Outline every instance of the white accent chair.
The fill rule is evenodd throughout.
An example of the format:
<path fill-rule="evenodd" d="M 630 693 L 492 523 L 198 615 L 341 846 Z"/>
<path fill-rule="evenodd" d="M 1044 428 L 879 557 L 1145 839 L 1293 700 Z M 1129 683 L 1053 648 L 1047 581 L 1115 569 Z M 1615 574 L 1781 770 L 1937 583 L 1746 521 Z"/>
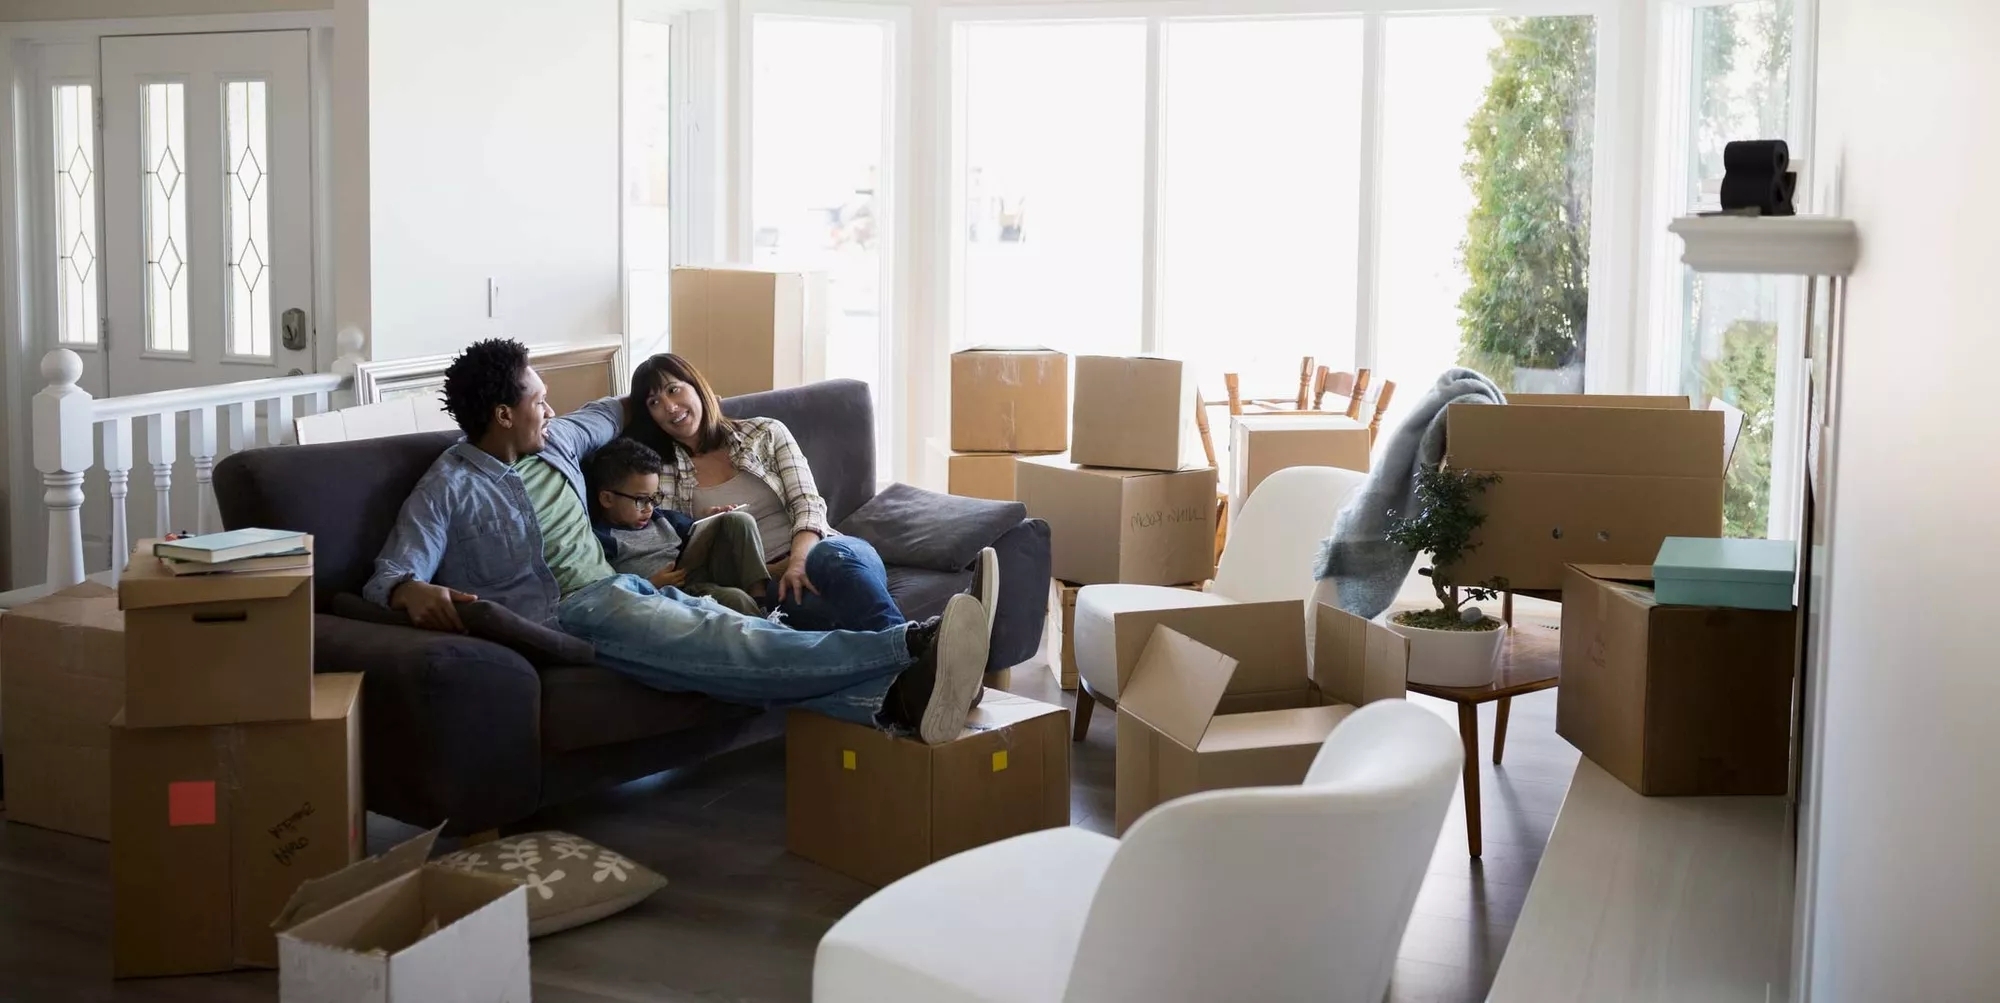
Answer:
<path fill-rule="evenodd" d="M 1234 517 L 1215 577 L 1204 592 L 1162 586 L 1115 584 L 1086 586 L 1077 593 L 1073 644 L 1079 677 L 1073 738 L 1080 742 L 1086 734 L 1095 702 L 1115 708 L 1119 690 L 1114 624 L 1117 613 L 1253 602 L 1308 599 L 1315 589 L 1313 560 L 1341 508 L 1367 477 L 1362 472 L 1330 467 L 1295 467 L 1276 471 L 1258 485 Z"/>
<path fill-rule="evenodd" d="M 1401 700 L 1384 700 L 1358 709 L 1328 736 L 1301 786 L 1215 790 L 1168 802 L 1143 816 L 1120 840 L 1070 827 L 1027 834 L 948 857 L 890 885 L 860 904 L 829 931 L 818 947 L 814 971 L 814 1003 L 1053 1003 L 1209 1003 L 1226 1000 L 1380 1003 L 1461 769 L 1462 746 L 1452 728 L 1432 712 Z"/>

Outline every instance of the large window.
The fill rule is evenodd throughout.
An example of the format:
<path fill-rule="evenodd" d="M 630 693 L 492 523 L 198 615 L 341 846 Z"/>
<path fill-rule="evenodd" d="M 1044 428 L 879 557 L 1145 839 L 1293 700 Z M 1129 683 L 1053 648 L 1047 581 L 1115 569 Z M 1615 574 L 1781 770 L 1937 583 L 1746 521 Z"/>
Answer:
<path fill-rule="evenodd" d="M 1509 391 L 1582 392 L 1586 343 L 1595 98 L 1595 19 L 1581 16 L 1512 18 L 1451 15 L 1392 17 L 1385 27 L 1375 355 L 1378 376 L 1411 386 L 1405 403 L 1444 369 L 1463 364 L 1485 373 Z"/>
<path fill-rule="evenodd" d="M 674 121 L 672 75 L 673 27 L 670 22 L 634 20 L 627 25 L 626 50 L 625 247 L 627 323 L 634 360 L 649 356 L 666 348 L 669 322 L 669 282 L 672 263 L 672 166 Z"/>
<path fill-rule="evenodd" d="M 965 27 L 956 61 L 959 133 L 957 340 L 960 345 L 1036 343 L 1077 354 L 1129 354 L 1141 350 L 1147 28 L 1141 22 L 974 24 Z"/>
<path fill-rule="evenodd" d="M 1216 373 L 1237 372 L 1249 397 L 1290 396 L 1296 389 L 1302 355 L 1340 371 L 1353 367 L 1358 243 L 1362 28 L 1359 18 L 1170 22 L 1165 27 L 1163 154 L 1161 158 L 1161 345 L 1195 364 L 1205 386 L 1217 386 Z"/>
<path fill-rule="evenodd" d="M 1688 269 L 1682 276 L 1680 386 L 1698 404 L 1719 397 L 1745 412 L 1745 422 L 1730 469 L 1725 492 L 1725 532 L 1733 537 L 1764 537 L 1772 531 L 1772 491 L 1779 390 L 1780 329 L 1800 294 L 1798 282 L 1768 275 L 1700 275 Z M 1785 136 L 1790 132 L 1791 0 L 1752 1 L 1691 9 L 1685 199 L 1688 209 L 1714 208 L 1714 185 L 1723 175 L 1722 152 L 1727 141 Z"/>

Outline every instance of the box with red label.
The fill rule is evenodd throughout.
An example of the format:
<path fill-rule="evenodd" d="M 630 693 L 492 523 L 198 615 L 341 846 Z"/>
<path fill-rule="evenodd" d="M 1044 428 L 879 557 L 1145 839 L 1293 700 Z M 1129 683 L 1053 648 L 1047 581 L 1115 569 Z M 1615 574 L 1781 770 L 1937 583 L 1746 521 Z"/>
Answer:
<path fill-rule="evenodd" d="M 172 728 L 129 728 L 121 715 L 110 724 L 114 976 L 123 977 L 215 972 L 241 967 L 274 967 L 278 959 L 271 924 L 303 881 L 335 872 L 359 859 L 363 838 L 359 724 L 360 674 L 315 675 L 310 717 L 296 721 Z"/>

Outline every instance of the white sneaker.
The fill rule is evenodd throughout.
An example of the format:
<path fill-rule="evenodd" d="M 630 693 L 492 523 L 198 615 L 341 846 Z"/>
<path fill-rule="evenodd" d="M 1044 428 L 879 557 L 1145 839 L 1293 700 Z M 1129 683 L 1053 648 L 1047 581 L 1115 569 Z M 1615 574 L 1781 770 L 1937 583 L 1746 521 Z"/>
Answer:
<path fill-rule="evenodd" d="M 965 727 L 972 701 L 982 688 L 989 648 L 981 605 L 968 594 L 951 596 L 942 615 L 935 640 L 934 671 L 931 690 L 918 726 L 919 738 L 927 744 L 938 745 L 954 739 Z"/>
<path fill-rule="evenodd" d="M 989 642 L 997 615 L 997 606 L 1000 583 L 1000 574 L 997 553 L 993 547 L 981 549 L 977 559 L 971 593 L 972 597 L 979 600 L 984 608 Z"/>

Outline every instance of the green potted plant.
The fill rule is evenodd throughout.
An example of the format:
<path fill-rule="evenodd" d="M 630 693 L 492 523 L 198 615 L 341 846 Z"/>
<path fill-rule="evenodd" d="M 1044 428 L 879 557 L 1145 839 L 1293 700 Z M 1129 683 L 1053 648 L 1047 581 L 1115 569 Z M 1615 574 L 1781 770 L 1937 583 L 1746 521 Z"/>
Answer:
<path fill-rule="evenodd" d="M 1497 671 L 1504 635 L 1501 621 L 1465 604 L 1469 601 L 1492 601 L 1506 585 L 1499 579 L 1476 583 L 1457 581 L 1453 569 L 1474 547 L 1470 539 L 1485 517 L 1473 504 L 1475 497 L 1501 478 L 1496 474 L 1452 470 L 1441 465 L 1419 473 L 1416 483 L 1415 511 L 1406 516 L 1396 514 L 1386 535 L 1387 540 L 1417 554 L 1431 554 L 1432 566 L 1419 572 L 1430 578 L 1439 603 L 1439 608 L 1388 614 L 1384 623 L 1410 640 L 1409 681 L 1446 686 L 1482 686 L 1491 683 Z"/>

